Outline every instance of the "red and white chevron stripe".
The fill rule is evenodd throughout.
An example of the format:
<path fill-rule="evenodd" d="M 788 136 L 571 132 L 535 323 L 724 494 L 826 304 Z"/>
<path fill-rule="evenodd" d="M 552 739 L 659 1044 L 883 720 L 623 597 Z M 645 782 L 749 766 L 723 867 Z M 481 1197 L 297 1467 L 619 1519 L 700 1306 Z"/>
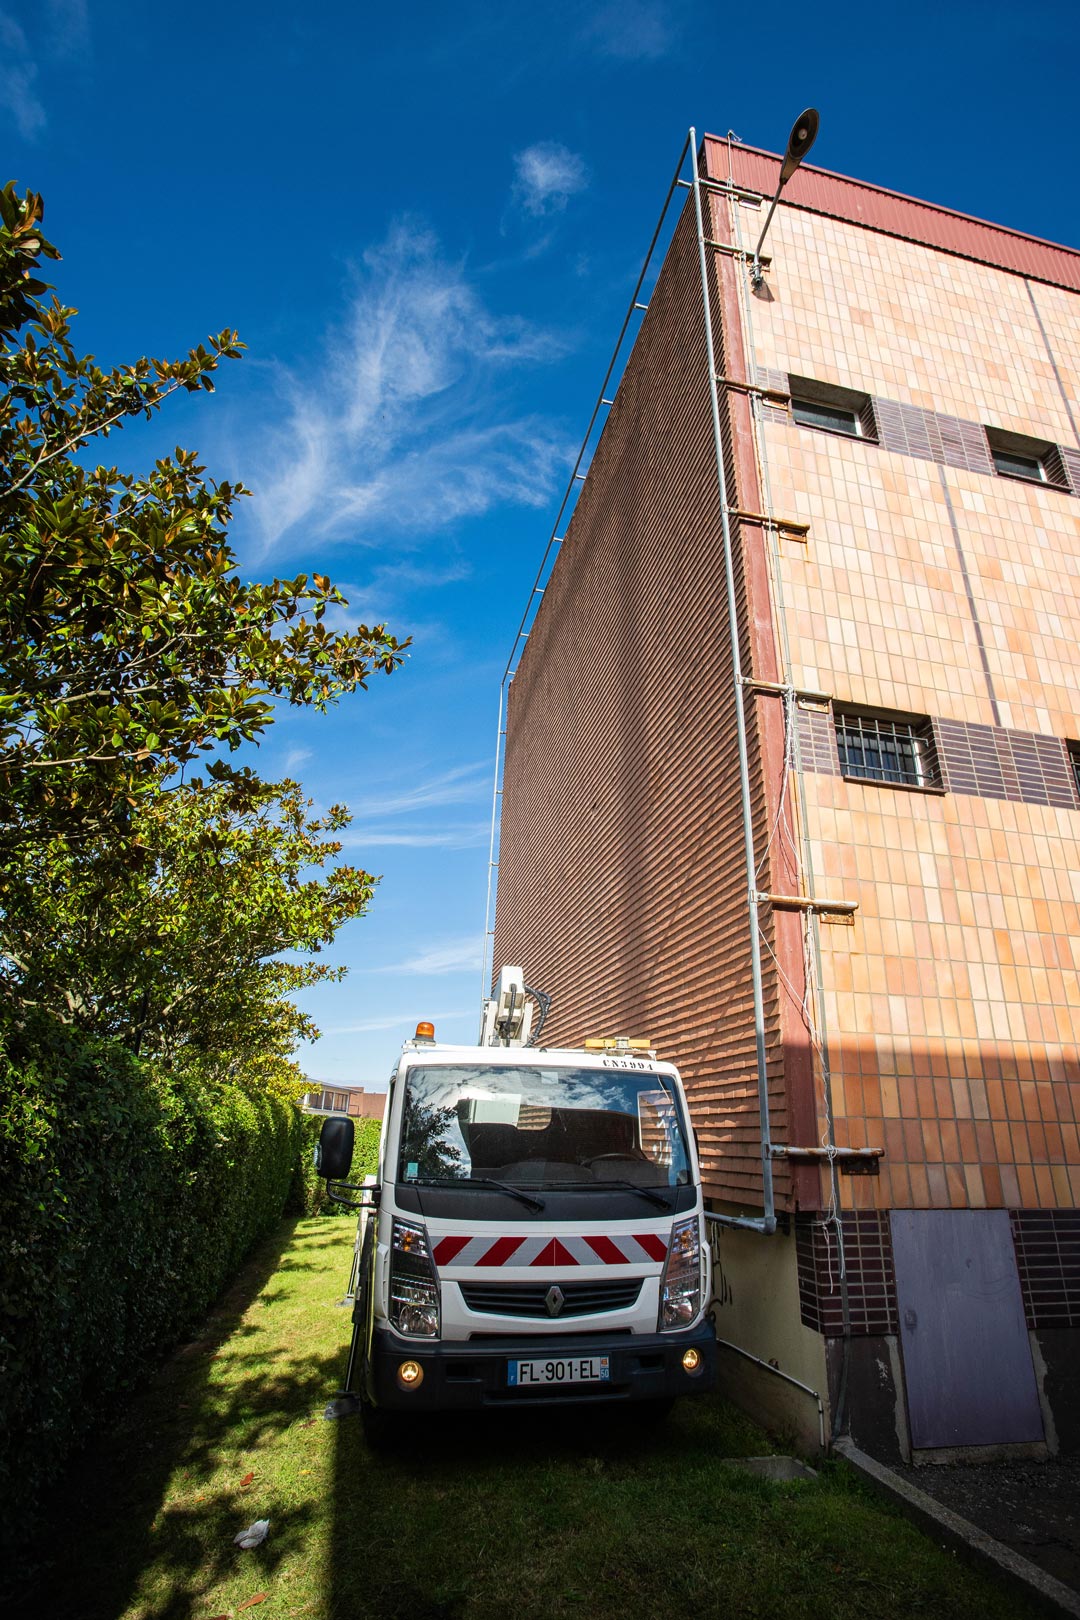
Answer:
<path fill-rule="evenodd" d="M 482 1236 L 460 1235 L 445 1236 L 434 1242 L 433 1255 L 437 1267 L 542 1267 L 589 1265 L 639 1265 L 642 1261 L 661 1262 L 667 1258 L 668 1243 L 665 1237 L 652 1233 L 630 1235 L 621 1233 L 617 1240 L 603 1235 L 550 1237 L 546 1236 Z"/>

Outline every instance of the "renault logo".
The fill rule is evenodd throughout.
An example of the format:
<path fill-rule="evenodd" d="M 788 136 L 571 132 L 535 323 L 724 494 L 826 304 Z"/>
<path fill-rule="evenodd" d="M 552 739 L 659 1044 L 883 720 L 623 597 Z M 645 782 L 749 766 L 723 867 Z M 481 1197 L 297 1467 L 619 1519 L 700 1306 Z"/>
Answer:
<path fill-rule="evenodd" d="M 549 1316 L 553 1318 L 559 1316 L 565 1301 L 565 1297 L 558 1285 L 553 1285 L 548 1291 L 545 1297 L 545 1304 Z"/>

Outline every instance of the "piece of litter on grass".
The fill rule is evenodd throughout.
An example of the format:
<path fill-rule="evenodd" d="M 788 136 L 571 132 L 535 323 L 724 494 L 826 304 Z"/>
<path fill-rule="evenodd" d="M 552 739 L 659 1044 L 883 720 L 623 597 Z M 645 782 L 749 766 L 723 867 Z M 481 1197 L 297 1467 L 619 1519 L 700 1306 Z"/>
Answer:
<path fill-rule="evenodd" d="M 329 1402 L 325 1408 L 323 1414 L 324 1420 L 330 1421 L 350 1416 L 355 1415 L 358 1409 L 358 1397 L 349 1393 L 342 1393 Z"/>
<path fill-rule="evenodd" d="M 261 1592 L 244 1601 L 237 1605 L 237 1613 L 267 1600 L 267 1593 Z"/>
<path fill-rule="evenodd" d="M 247 1530 L 241 1532 L 234 1537 L 234 1543 L 245 1550 L 250 1550 L 260 1545 L 267 1539 L 270 1519 L 263 1519 L 254 1522 Z"/>
<path fill-rule="evenodd" d="M 244 1488 L 251 1484 L 255 1477 L 254 1472 L 249 1472 L 240 1480 L 240 1488 Z"/>

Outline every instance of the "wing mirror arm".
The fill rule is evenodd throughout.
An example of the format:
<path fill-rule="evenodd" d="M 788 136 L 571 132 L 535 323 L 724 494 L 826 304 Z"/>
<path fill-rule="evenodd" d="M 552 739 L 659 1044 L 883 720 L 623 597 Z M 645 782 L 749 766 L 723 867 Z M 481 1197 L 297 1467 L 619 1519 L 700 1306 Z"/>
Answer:
<path fill-rule="evenodd" d="M 381 1186 L 364 1186 L 337 1180 L 327 1180 L 327 1197 L 329 1201 L 354 1211 L 366 1208 L 377 1209 L 380 1203 Z M 345 1194 L 367 1195 L 354 1198 L 345 1196 Z"/>

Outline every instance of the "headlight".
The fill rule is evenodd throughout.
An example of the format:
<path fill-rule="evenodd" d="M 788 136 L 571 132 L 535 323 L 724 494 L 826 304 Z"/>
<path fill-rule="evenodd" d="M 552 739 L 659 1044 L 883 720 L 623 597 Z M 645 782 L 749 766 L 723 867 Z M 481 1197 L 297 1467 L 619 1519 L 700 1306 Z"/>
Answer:
<path fill-rule="evenodd" d="M 699 1314 L 702 1306 L 702 1256 L 698 1216 L 674 1224 L 672 1231 L 664 1273 L 661 1281 L 659 1327 L 661 1331 L 689 1326 Z"/>
<path fill-rule="evenodd" d="M 431 1256 L 424 1227 L 393 1218 L 391 1241 L 389 1318 L 392 1326 L 401 1334 L 412 1337 L 435 1338 L 440 1334 L 440 1296 L 438 1278 Z"/>

